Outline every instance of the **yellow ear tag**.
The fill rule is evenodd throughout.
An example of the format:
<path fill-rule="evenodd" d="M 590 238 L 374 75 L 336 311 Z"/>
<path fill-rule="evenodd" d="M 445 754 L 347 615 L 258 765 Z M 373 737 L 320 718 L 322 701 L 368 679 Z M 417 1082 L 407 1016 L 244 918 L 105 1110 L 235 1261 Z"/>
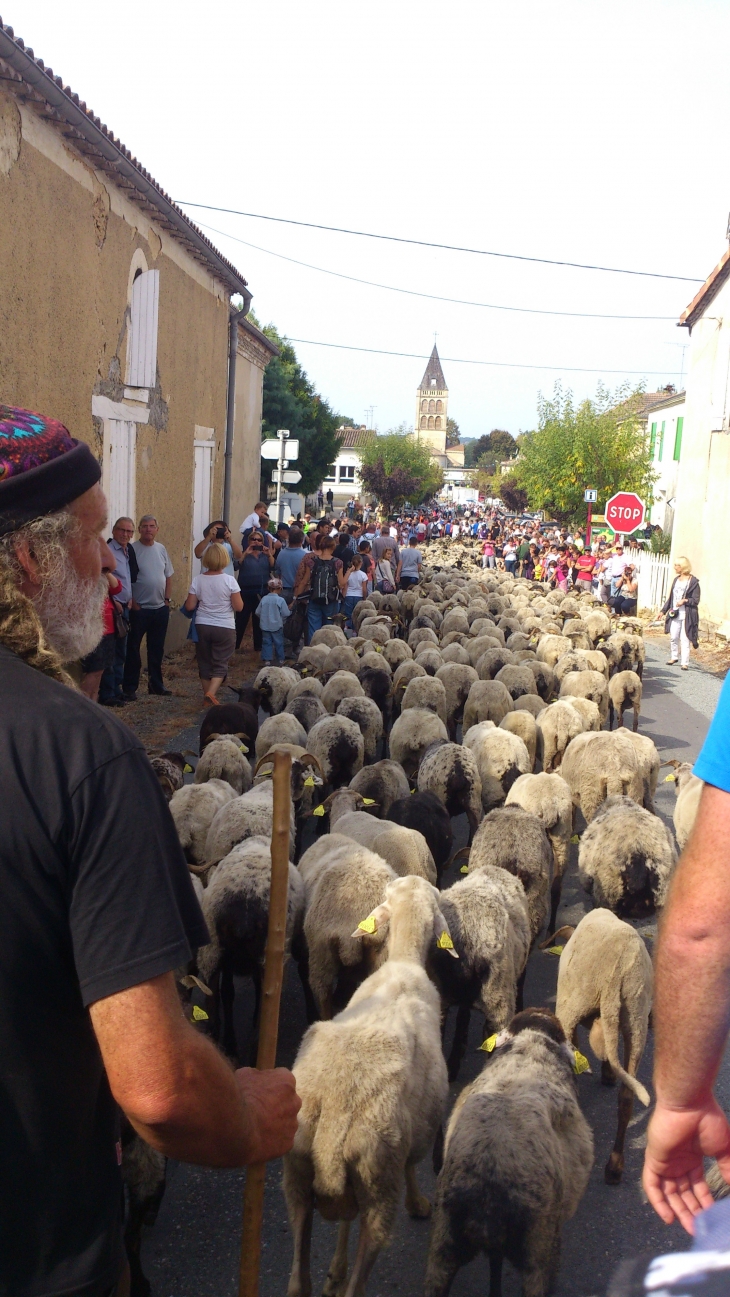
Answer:
<path fill-rule="evenodd" d="M 201 1021 L 210 1019 L 208 1013 L 197 1005 L 194 1005 L 192 1011 L 192 1016 L 194 1021 Z"/>
<path fill-rule="evenodd" d="M 249 750 L 247 746 L 246 746 L 242 743 L 239 744 L 240 751 L 244 754 L 248 754 Z"/>
<path fill-rule="evenodd" d="M 315 782 L 313 777 L 309 776 L 304 781 L 304 787 L 315 787 Z"/>
<path fill-rule="evenodd" d="M 371 934 L 376 933 L 376 920 L 371 916 L 369 916 L 358 924 L 358 928 L 366 933 Z"/>
<path fill-rule="evenodd" d="M 304 667 L 300 670 L 302 675 L 306 675 L 308 671 L 308 667 Z"/>
<path fill-rule="evenodd" d="M 674 782 L 675 780 L 675 776 L 673 775 L 669 775 L 664 778 L 664 782 Z"/>
<path fill-rule="evenodd" d="M 362 798 L 362 804 L 366 806 L 372 805 L 376 804 L 375 803 L 374 799 L 366 798 Z"/>
<path fill-rule="evenodd" d="M 448 932 L 444 930 L 438 938 L 436 943 L 438 948 L 449 950 L 454 949 L 453 942 Z"/>
<path fill-rule="evenodd" d="M 479 1048 L 482 1051 L 491 1053 L 495 1047 L 497 1039 L 497 1034 L 495 1033 L 483 1041 Z"/>
<path fill-rule="evenodd" d="M 313 811 L 313 815 L 320 817 L 325 815 L 325 808 L 323 805 L 316 806 Z"/>
<path fill-rule="evenodd" d="M 468 874 L 469 872 L 469 866 L 467 865 L 463 865 L 460 869 L 460 873 L 463 874 Z"/>
<path fill-rule="evenodd" d="M 183 768 L 183 774 L 193 773 L 193 768 L 190 764 L 186 763 Z"/>
<path fill-rule="evenodd" d="M 590 1066 L 587 1058 L 575 1048 L 574 1053 L 574 1058 L 573 1069 L 576 1075 L 579 1075 L 588 1070 Z"/>
<path fill-rule="evenodd" d="M 375 651 L 378 652 L 382 653 L 383 650 L 381 645 L 376 644 L 375 647 Z"/>
<path fill-rule="evenodd" d="M 580 836 L 577 834 L 575 834 L 571 836 L 570 841 L 572 844 L 577 844 L 580 840 Z"/>
<path fill-rule="evenodd" d="M 414 795 L 417 790 L 415 788 L 410 790 L 411 795 Z"/>
<path fill-rule="evenodd" d="M 555 945 L 547 949 L 547 953 L 559 956 L 562 952 L 564 948 L 562 945 Z"/>

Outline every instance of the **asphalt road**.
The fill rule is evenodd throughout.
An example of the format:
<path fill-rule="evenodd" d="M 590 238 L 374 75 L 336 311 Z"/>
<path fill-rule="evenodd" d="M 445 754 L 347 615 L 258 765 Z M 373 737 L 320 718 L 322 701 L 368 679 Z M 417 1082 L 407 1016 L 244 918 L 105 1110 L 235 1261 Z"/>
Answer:
<path fill-rule="evenodd" d="M 594 1132 L 596 1157 L 589 1184 L 576 1216 L 565 1228 L 557 1297 L 581 1297 L 605 1293 L 609 1278 L 619 1260 L 639 1253 L 683 1250 L 687 1238 L 678 1226 L 664 1227 L 641 1197 L 640 1176 L 648 1113 L 637 1102 L 626 1143 L 626 1168 L 621 1186 L 606 1186 L 602 1173 L 615 1133 L 617 1092 L 600 1085 L 600 1069 L 594 1062 L 594 1073 L 578 1079 L 581 1106 Z M 207 1171 L 185 1165 L 170 1164 L 167 1190 L 156 1225 L 147 1235 L 143 1249 L 144 1266 L 156 1297 L 236 1297 L 244 1173 Z M 693 666 L 687 674 L 666 666 L 666 640 L 648 641 L 640 731 L 652 737 L 664 759 L 696 760 L 719 694 L 722 682 Z M 401 1208 L 392 1246 L 379 1257 L 368 1287 L 369 1297 L 397 1293 L 399 1297 L 417 1297 L 422 1291 L 429 1223 L 411 1220 Z M 263 1297 L 285 1294 L 291 1261 L 291 1241 L 281 1184 L 281 1165 L 268 1166 L 260 1291 Z M 303 999 L 295 967 L 289 967 L 284 988 L 278 1062 L 291 1066 L 306 1025 Z M 524 1004 L 554 1006 L 558 959 L 539 950 L 530 958 Z M 335 1241 L 335 1226 L 316 1217 L 312 1253 L 313 1293 L 320 1293 Z M 559 923 L 576 923 L 589 906 L 578 881 L 575 857 L 565 877 Z M 481 1256 L 460 1272 L 452 1289 L 454 1297 L 482 1297 L 488 1286 L 487 1264 Z M 458 1082 L 451 1086 L 450 1104 L 463 1085 L 481 1070 L 480 1023 L 473 1013 L 470 1046 Z M 245 984 L 237 986 L 237 1029 L 240 1048 L 245 1048 L 252 1005 Z M 660 779 L 656 806 L 663 819 L 671 820 L 675 786 Z M 719 1100 L 730 1107 L 730 1069 L 726 1058 L 719 1084 Z M 653 1045 L 651 1034 L 638 1076 L 650 1087 Z M 505 1266 L 504 1297 L 517 1297 L 520 1280 Z M 431 1196 L 435 1182 L 429 1163 L 418 1170 L 422 1190 Z M 640 925 L 650 942 L 656 928 L 652 921 Z M 192 734 L 185 732 L 185 742 L 191 745 Z M 458 825 L 464 841 L 466 827 Z"/>

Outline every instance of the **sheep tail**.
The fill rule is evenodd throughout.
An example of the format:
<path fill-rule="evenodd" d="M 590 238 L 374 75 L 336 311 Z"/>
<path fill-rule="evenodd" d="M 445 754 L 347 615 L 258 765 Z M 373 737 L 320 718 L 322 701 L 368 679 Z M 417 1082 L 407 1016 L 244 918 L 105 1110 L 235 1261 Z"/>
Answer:
<path fill-rule="evenodd" d="M 617 987 L 613 987 L 613 994 L 610 990 L 601 995 L 600 1018 L 604 1038 L 605 1056 L 618 1077 L 647 1108 L 651 1102 L 650 1095 L 643 1085 L 626 1071 L 619 1060 L 619 1038 L 620 998 Z"/>
<path fill-rule="evenodd" d="M 314 1189 L 316 1194 L 324 1198 L 337 1199 L 342 1197 L 346 1190 L 347 1172 L 343 1151 L 351 1122 L 351 1115 L 343 1104 L 338 1108 L 335 1104 L 326 1112 L 323 1103 L 312 1142 L 311 1154 L 314 1167 Z"/>

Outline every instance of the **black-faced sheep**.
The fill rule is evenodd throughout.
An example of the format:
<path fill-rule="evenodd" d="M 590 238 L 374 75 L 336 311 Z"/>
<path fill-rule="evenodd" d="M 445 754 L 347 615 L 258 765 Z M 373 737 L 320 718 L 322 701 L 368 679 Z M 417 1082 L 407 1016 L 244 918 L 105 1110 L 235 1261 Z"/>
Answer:
<path fill-rule="evenodd" d="M 417 783 L 419 793 L 429 792 L 437 796 L 451 816 L 466 815 L 469 826 L 469 842 L 473 836 L 482 817 L 482 786 L 477 763 L 472 753 L 462 745 L 437 740 L 424 751 L 419 768 Z"/>
<path fill-rule="evenodd" d="M 548 918 L 550 873 L 552 861 L 551 847 L 544 829 L 538 817 L 526 811 L 518 804 L 498 808 L 485 816 L 474 838 L 469 855 L 469 873 L 488 865 L 506 870 L 520 879 L 525 891 L 530 919 L 531 934 L 534 941 Z"/>
<path fill-rule="evenodd" d="M 670 830 L 657 818 L 627 796 L 609 796 L 596 813 L 581 838 L 578 863 L 581 883 L 593 898 L 595 906 L 610 908 L 619 916 L 642 918 L 664 905 L 669 882 L 678 857 Z"/>
<path fill-rule="evenodd" d="M 441 874 L 450 860 L 453 846 L 453 833 L 450 815 L 441 801 L 434 793 L 415 791 L 392 802 L 387 812 L 388 819 L 405 827 L 417 829 L 424 835 L 434 860 L 440 885 Z"/>

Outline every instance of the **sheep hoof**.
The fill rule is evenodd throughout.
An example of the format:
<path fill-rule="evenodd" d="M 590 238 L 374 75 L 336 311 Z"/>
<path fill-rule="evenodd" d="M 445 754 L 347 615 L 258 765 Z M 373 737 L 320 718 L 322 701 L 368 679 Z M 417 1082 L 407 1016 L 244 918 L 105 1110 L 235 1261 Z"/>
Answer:
<path fill-rule="evenodd" d="M 430 1218 L 432 1210 L 429 1200 L 424 1196 L 420 1194 L 414 1198 L 409 1198 L 406 1204 L 407 1211 L 410 1217 L 414 1219 L 426 1219 Z"/>
<path fill-rule="evenodd" d="M 604 1177 L 605 1183 L 615 1185 L 621 1183 L 622 1177 L 624 1160 L 622 1155 L 612 1152 L 606 1165 L 604 1171 Z"/>

